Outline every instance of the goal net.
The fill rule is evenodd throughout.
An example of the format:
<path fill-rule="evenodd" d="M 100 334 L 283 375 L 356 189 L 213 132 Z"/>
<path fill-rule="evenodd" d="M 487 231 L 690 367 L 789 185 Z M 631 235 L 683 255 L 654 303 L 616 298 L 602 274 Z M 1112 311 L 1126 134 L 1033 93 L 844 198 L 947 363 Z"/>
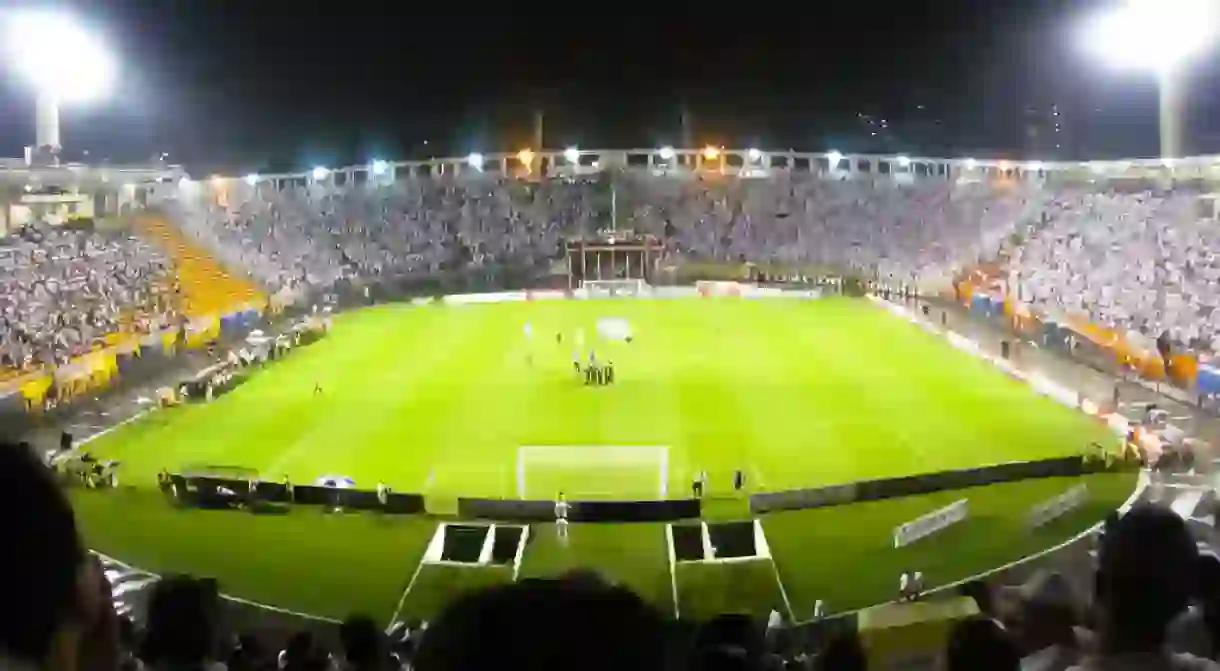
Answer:
<path fill-rule="evenodd" d="M 586 289 L 589 295 L 599 297 L 630 296 L 641 296 L 647 291 L 648 286 L 644 280 L 636 278 L 637 279 L 589 280 L 583 281 L 581 287 Z"/>
<path fill-rule="evenodd" d="M 562 491 L 569 500 L 654 500 L 667 498 L 669 474 L 669 449 L 664 446 L 548 445 L 544 446 L 520 446 L 517 452 L 517 496 L 524 500 L 553 500 Z"/>

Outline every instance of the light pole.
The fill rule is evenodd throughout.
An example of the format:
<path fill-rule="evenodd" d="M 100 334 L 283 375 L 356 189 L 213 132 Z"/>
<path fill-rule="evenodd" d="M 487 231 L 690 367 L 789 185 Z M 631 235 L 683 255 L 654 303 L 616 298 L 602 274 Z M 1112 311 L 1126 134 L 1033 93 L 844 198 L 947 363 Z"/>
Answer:
<path fill-rule="evenodd" d="M 7 60 L 28 82 L 36 92 L 36 151 L 33 160 L 39 163 L 56 164 L 61 146 L 60 129 L 60 105 L 86 103 L 103 95 L 113 82 L 117 69 L 114 57 L 94 35 L 68 15 L 51 11 L 14 11 L 0 16 Z"/>
<path fill-rule="evenodd" d="M 1097 59 L 1123 69 L 1150 71 L 1157 77 L 1160 154 L 1165 160 L 1183 156 L 1183 115 L 1187 92 L 1185 70 L 1190 61 L 1213 45 L 1220 22 L 1220 7 L 1215 0 L 1125 0 L 1119 6 L 1091 17 L 1083 26 L 1083 44 Z"/>

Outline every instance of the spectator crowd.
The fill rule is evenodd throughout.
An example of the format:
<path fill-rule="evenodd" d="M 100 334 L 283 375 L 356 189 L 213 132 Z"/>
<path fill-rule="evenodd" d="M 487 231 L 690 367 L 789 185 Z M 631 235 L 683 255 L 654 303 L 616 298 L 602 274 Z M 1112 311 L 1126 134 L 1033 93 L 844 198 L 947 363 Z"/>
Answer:
<path fill-rule="evenodd" d="M 177 221 L 228 263 L 243 268 L 274 290 L 300 285 L 326 286 L 345 276 L 370 278 L 503 264 L 542 269 L 563 258 L 563 240 L 591 236 L 612 226 L 654 236 L 663 241 L 672 260 L 745 261 L 794 265 L 846 264 L 906 281 L 914 276 L 946 271 L 995 249 L 1020 220 L 1037 210 L 1041 192 L 1033 186 L 1000 190 L 981 183 L 954 185 L 941 180 L 907 184 L 867 180 L 833 181 L 803 173 L 761 179 L 661 177 L 647 174 L 624 173 L 598 177 L 529 182 L 486 175 L 421 179 L 340 187 L 318 182 L 275 189 L 270 183 L 232 185 L 220 200 L 203 185 L 171 202 Z"/>
<path fill-rule="evenodd" d="M 0 370 L 27 369 L 36 365 L 62 363 L 72 356 L 87 351 L 126 326 L 147 329 L 167 315 L 173 305 L 166 290 L 173 286 L 168 261 L 150 244 L 126 234 L 56 227 L 45 224 L 27 225 L 0 240 Z"/>
<path fill-rule="evenodd" d="M 1125 335 L 1129 341 L 1148 344 L 1165 334 L 1169 341 L 1196 351 L 1220 352 L 1220 312 L 1214 312 L 1220 300 L 1220 233 L 1213 218 L 1200 215 L 1197 195 L 1188 191 L 1124 193 L 1075 190 L 1061 190 L 1046 204 L 1044 220 L 1021 246 L 1016 247 L 1012 267 L 1020 298 L 1051 310 L 1088 312 L 1095 322 Z"/>
<path fill-rule="evenodd" d="M 846 267 L 886 281 L 946 287 L 957 272 L 1008 247 L 1008 292 L 1046 311 L 1079 311 L 1143 344 L 1164 335 L 1183 348 L 1213 352 L 1220 348 L 1220 235 L 1212 217 L 1199 217 L 1198 196 L 1188 190 L 1118 189 L 1102 184 L 1087 188 L 1032 181 L 1001 182 L 874 178 L 835 179 L 811 173 L 783 172 L 764 177 L 653 174 L 629 171 L 530 182 L 488 174 L 443 175 L 337 186 L 331 181 L 227 182 L 222 191 L 205 181 L 158 191 L 154 199 L 187 235 L 231 268 L 249 275 L 271 293 L 290 299 L 304 291 L 329 288 L 342 279 L 418 278 L 444 272 L 508 267 L 542 275 L 564 258 L 564 242 L 616 227 L 654 236 L 663 244 L 666 267 L 686 261 L 752 262 L 792 268 Z M 162 289 L 173 281 L 171 264 L 153 247 L 129 236 L 34 225 L 0 241 L 0 369 L 60 361 L 137 318 L 163 321 L 174 306 Z"/>

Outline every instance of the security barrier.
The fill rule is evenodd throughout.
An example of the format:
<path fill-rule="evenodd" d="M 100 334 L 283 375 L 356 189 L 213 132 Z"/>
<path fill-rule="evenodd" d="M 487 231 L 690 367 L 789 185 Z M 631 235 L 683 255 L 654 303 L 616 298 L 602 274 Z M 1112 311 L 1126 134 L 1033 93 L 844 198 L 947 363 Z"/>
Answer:
<path fill-rule="evenodd" d="M 377 491 L 360 489 L 317 485 L 292 485 L 282 482 L 269 482 L 202 475 L 170 474 L 168 483 L 164 484 L 180 503 L 197 507 L 228 509 L 248 508 L 255 511 L 266 511 L 268 505 L 279 504 L 311 505 L 358 510 L 373 510 L 391 514 L 421 514 L 425 512 L 423 495 L 409 493 L 387 493 L 385 503 L 381 501 Z"/>
<path fill-rule="evenodd" d="M 701 514 L 700 501 L 692 499 L 677 500 L 635 501 L 571 501 L 568 519 L 574 522 L 642 522 L 675 521 L 698 518 Z M 463 518 L 486 519 L 521 522 L 551 522 L 555 520 L 555 501 L 534 501 L 497 499 L 460 498 L 458 502 L 458 516 Z"/>
<path fill-rule="evenodd" d="M 938 492 L 994 484 L 1041 478 L 1075 476 L 1104 471 L 1108 468 L 1104 462 L 1076 456 L 1021 462 L 1013 462 L 977 468 L 954 470 L 913 476 L 882 479 L 824 487 L 753 494 L 750 498 L 750 507 L 753 513 L 761 513 L 826 507 Z"/>

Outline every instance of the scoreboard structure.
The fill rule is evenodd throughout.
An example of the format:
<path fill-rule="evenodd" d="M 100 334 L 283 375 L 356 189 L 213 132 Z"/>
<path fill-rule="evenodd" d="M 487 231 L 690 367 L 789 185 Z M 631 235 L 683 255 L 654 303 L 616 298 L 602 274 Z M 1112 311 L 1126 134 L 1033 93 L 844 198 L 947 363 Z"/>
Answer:
<path fill-rule="evenodd" d="M 637 235 L 633 231 L 615 230 L 601 232 L 595 237 L 569 241 L 566 246 L 567 268 L 570 288 L 580 286 L 582 282 L 593 280 L 642 280 L 649 283 L 657 274 L 664 250 L 663 244 L 652 235 Z"/>

